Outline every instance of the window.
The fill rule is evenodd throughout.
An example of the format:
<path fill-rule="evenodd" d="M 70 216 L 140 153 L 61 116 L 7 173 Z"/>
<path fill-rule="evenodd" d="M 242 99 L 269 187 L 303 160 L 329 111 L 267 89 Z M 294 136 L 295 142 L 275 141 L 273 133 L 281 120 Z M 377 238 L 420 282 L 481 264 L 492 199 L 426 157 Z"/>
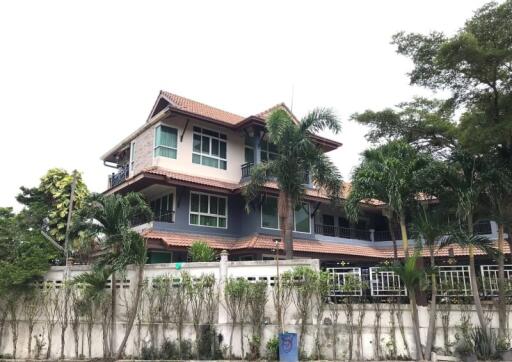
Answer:
<path fill-rule="evenodd" d="M 168 194 L 150 202 L 150 206 L 154 214 L 155 221 L 159 221 L 172 222 L 173 220 L 173 194 Z"/>
<path fill-rule="evenodd" d="M 135 153 L 135 141 L 132 141 L 130 144 L 130 154 L 129 165 L 129 169 L 130 173 L 133 172 L 134 167 Z"/>
<path fill-rule="evenodd" d="M 261 206 L 261 228 L 279 229 L 278 206 L 278 198 L 273 196 L 266 196 Z M 309 203 L 303 203 L 297 206 L 294 213 L 294 231 L 308 233 L 310 233 L 310 222 Z"/>
<path fill-rule="evenodd" d="M 220 133 L 211 131 L 197 127 L 194 127 L 193 140 L 193 146 L 192 163 L 200 164 L 225 170 L 227 169 L 227 161 L 226 136 Z"/>
<path fill-rule="evenodd" d="M 166 126 L 160 125 L 155 130 L 155 146 L 154 153 L 155 157 L 158 156 L 166 157 L 176 159 L 177 157 L 177 130 Z"/>
<path fill-rule="evenodd" d="M 301 205 L 297 205 L 295 209 L 294 218 L 294 230 L 298 232 L 310 233 L 310 220 L 309 203 L 302 203 Z"/>
<path fill-rule="evenodd" d="M 202 226 L 222 228 L 227 228 L 227 200 L 225 197 L 221 197 L 200 193 L 191 192 L 190 196 L 190 224 Z"/>
<path fill-rule="evenodd" d="M 278 211 L 278 201 L 277 197 L 266 196 L 261 206 L 261 227 L 265 228 L 278 229 L 279 227 L 278 214 L 277 209 Z"/>
<path fill-rule="evenodd" d="M 245 138 L 244 155 L 244 162 L 247 163 L 255 163 L 254 150 L 254 148 L 251 142 L 251 139 L 247 138 Z"/>
<path fill-rule="evenodd" d="M 261 148 L 260 153 L 261 157 L 261 161 L 263 162 L 276 159 L 278 155 L 278 151 L 276 146 L 266 141 L 262 140 L 260 144 Z"/>

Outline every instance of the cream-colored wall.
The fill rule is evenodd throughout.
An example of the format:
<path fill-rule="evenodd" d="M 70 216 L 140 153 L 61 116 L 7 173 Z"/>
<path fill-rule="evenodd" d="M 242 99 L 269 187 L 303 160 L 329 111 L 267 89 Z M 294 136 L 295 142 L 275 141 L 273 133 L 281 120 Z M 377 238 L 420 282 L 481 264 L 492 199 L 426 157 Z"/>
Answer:
<path fill-rule="evenodd" d="M 244 138 L 242 134 L 214 124 L 191 119 L 183 136 L 183 141 L 180 140 L 185 128 L 186 120 L 184 117 L 173 116 L 164 120 L 140 134 L 135 140 L 135 162 L 133 176 L 149 166 L 156 166 L 188 175 L 211 178 L 234 183 L 239 183 L 241 176 L 241 166 L 244 162 Z M 227 137 L 227 170 L 192 163 L 193 131 L 193 126 L 204 128 L 225 134 Z M 160 123 L 178 129 L 177 159 L 173 159 L 165 157 L 153 157 L 155 129 Z"/>

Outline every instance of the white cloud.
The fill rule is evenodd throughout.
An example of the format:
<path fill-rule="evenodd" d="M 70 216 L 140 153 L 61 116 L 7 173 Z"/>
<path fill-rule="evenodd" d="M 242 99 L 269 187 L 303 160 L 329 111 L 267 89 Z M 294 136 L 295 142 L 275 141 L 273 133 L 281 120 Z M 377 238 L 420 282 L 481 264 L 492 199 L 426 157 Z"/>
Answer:
<path fill-rule="evenodd" d="M 149 1 L 22 1 L 0 2 L 0 152 L 2 169 L 0 206 L 13 206 L 19 185 L 33 186 L 50 166 L 82 170 L 91 189 L 99 192 L 105 188 L 108 171 L 99 160 L 100 155 L 144 122 L 160 88 L 243 115 L 255 113 L 282 101 L 290 103 L 292 85 L 294 89 L 294 112 L 299 116 L 316 106 L 334 107 L 345 122 L 343 132 L 336 138 L 345 145 L 331 154 L 347 179 L 360 151 L 366 147 L 361 127 L 346 121 L 353 112 L 390 106 L 410 98 L 422 90 L 410 88 L 406 74 L 411 63 L 396 54 L 390 42 L 392 34 L 400 30 L 423 32 L 441 30 L 449 33 L 458 29 L 484 1 L 310 1 Z"/>

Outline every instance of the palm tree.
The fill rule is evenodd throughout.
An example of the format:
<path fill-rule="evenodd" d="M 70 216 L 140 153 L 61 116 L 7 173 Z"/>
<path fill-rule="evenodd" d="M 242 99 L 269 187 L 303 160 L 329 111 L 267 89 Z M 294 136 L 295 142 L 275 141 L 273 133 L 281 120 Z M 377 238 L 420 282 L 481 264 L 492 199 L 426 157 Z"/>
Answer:
<path fill-rule="evenodd" d="M 416 347 L 416 360 L 423 360 L 424 356 L 421 343 L 419 324 L 419 319 L 416 295 L 422 288 L 425 282 L 425 270 L 417 267 L 417 261 L 420 257 L 421 250 L 417 248 L 412 256 L 406 256 L 403 262 L 397 262 L 383 268 L 385 270 L 393 272 L 400 277 L 406 288 L 409 296 L 414 339 Z"/>
<path fill-rule="evenodd" d="M 485 210 L 498 225 L 498 237 L 497 244 L 499 252 L 498 259 L 498 319 L 499 323 L 498 336 L 503 340 L 506 336 L 507 322 L 505 273 L 504 266 L 505 262 L 504 249 L 505 240 L 504 235 L 505 226 L 512 221 L 512 165 L 510 161 L 500 155 L 488 154 L 485 160 L 482 173 L 483 189 L 483 196 L 482 203 L 484 206 Z"/>
<path fill-rule="evenodd" d="M 146 248 L 144 239 L 137 233 L 131 229 L 133 221 L 148 220 L 152 218 L 151 210 L 144 199 L 138 193 L 130 193 L 126 195 L 93 195 L 88 203 L 79 214 L 79 220 L 75 228 L 82 238 L 96 239 L 103 251 L 96 261 L 97 266 L 101 268 L 107 268 L 111 271 L 112 287 L 111 346 L 112 352 L 115 347 L 113 338 L 115 329 L 116 295 L 116 272 L 124 271 L 129 264 L 136 264 L 138 268 L 138 284 L 134 302 L 124 338 L 116 355 L 122 355 L 128 336 L 131 331 L 140 299 L 143 280 L 143 271 L 146 260 Z"/>
<path fill-rule="evenodd" d="M 436 249 L 441 241 L 448 231 L 448 227 L 445 216 L 439 210 L 426 204 L 420 204 L 412 222 L 412 232 L 417 242 L 421 242 L 428 250 L 430 259 L 431 277 L 431 301 L 429 315 L 429 321 L 426 345 L 425 348 L 425 356 L 429 361 L 435 337 L 436 324 L 437 288 L 435 254 Z"/>
<path fill-rule="evenodd" d="M 246 200 L 246 209 L 249 210 L 250 203 L 257 198 L 266 182 L 272 179 L 276 181 L 279 189 L 278 210 L 282 238 L 285 246 L 286 258 L 291 259 L 293 255 L 293 220 L 295 207 L 301 204 L 305 192 L 304 177 L 308 172 L 315 187 L 322 188 L 333 202 L 339 199 L 342 182 L 341 175 L 335 166 L 315 143 L 310 135 L 328 129 L 337 134 L 341 129 L 338 119 L 330 109 L 317 109 L 311 112 L 298 122 L 294 121 L 288 112 L 283 109 L 276 109 L 270 116 L 266 124 L 267 135 L 268 141 L 276 146 L 278 153 L 275 159 L 258 164 L 252 169 L 250 182 L 243 188 L 243 194 Z"/>
<path fill-rule="evenodd" d="M 455 244 L 465 249 L 468 249 L 470 269 L 470 281 L 475 307 L 481 328 L 484 333 L 489 337 L 489 332 L 486 319 L 482 307 L 480 299 L 476 273 L 475 260 L 475 249 L 479 249 L 489 256 L 496 257 L 499 255 L 499 251 L 495 249 L 493 243 L 487 237 L 480 235 L 475 235 L 472 231 L 471 233 L 462 229 L 453 232 L 444 240 L 440 243 L 440 248 L 442 248 Z"/>
<path fill-rule="evenodd" d="M 403 242 L 404 254 L 408 257 L 408 238 L 406 226 L 406 216 L 409 205 L 414 201 L 429 170 L 434 162 L 430 156 L 418 152 L 410 145 L 402 141 L 393 141 L 373 149 L 366 150 L 363 154 L 363 162 L 353 171 L 351 192 L 346 203 L 346 210 L 351 219 L 357 219 L 358 212 L 360 203 L 373 199 L 384 202 L 387 206 L 390 213 L 398 216 Z"/>
<path fill-rule="evenodd" d="M 474 253 L 476 249 L 480 249 L 486 252 L 494 253 L 491 244 L 488 239 L 482 236 L 474 235 L 474 219 L 480 206 L 480 202 L 484 189 L 485 184 L 482 180 L 481 173 L 485 163 L 480 155 L 473 155 L 460 148 L 453 149 L 443 174 L 445 189 L 441 198 L 445 203 L 454 205 L 456 210 L 461 230 L 457 230 L 448 237 L 443 243 L 443 247 L 450 244 L 457 244 L 464 248 L 468 249 L 470 268 L 471 283 L 473 298 L 476 310 L 482 330 L 488 335 L 487 325 L 481 303 L 478 285 L 476 281 L 476 274 Z"/>

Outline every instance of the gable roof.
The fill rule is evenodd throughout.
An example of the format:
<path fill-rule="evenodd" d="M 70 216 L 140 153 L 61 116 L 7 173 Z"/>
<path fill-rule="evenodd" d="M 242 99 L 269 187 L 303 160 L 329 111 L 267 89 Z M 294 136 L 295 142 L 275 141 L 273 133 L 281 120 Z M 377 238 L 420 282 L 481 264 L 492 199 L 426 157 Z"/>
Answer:
<path fill-rule="evenodd" d="M 170 103 L 173 108 L 189 113 L 202 116 L 214 120 L 231 125 L 235 125 L 243 120 L 244 117 L 199 102 L 165 91 L 161 91 L 159 96 L 161 96 Z"/>

